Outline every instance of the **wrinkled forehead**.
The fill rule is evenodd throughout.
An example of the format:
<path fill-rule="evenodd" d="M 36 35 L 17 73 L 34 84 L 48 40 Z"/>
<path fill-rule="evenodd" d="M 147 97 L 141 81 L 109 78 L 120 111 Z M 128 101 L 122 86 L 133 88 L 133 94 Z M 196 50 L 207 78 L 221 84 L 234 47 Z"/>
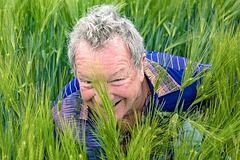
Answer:
<path fill-rule="evenodd" d="M 131 57 L 130 52 L 126 46 L 126 45 L 121 39 L 116 37 L 107 43 L 104 47 L 95 49 L 91 47 L 89 43 L 83 40 L 81 41 L 80 42 L 77 48 L 76 53 L 75 59 L 76 61 L 76 66 L 77 72 L 98 72 L 98 70 L 100 70 L 105 73 L 110 73 L 119 69 L 126 68 L 127 70 L 133 67 L 133 65 L 131 61 Z"/>
<path fill-rule="evenodd" d="M 131 57 L 131 54 L 124 40 L 120 37 L 116 35 L 117 36 L 113 36 L 109 38 L 103 43 L 99 43 L 99 45 L 93 46 L 91 46 L 91 43 L 93 42 L 86 41 L 86 40 L 82 38 L 78 43 L 76 51 L 76 54 L 80 52 L 77 51 L 83 47 L 85 47 L 91 50 L 92 50 L 92 54 L 96 53 L 97 54 L 103 53 L 102 50 L 105 50 L 109 48 L 121 49 L 123 48 L 127 50 L 130 54 Z M 93 39 L 93 41 L 95 41 L 98 39 Z"/>
<path fill-rule="evenodd" d="M 125 42 L 120 37 L 116 36 L 112 38 L 111 38 L 106 42 L 104 46 L 100 46 L 96 48 L 93 48 L 90 43 L 83 39 L 80 40 L 76 49 L 75 57 L 79 56 L 83 58 L 84 57 L 88 57 L 90 56 L 94 58 L 105 58 L 109 56 L 109 58 L 113 58 L 115 57 L 120 58 L 118 57 L 124 56 L 130 60 L 131 58 L 131 54 Z"/>

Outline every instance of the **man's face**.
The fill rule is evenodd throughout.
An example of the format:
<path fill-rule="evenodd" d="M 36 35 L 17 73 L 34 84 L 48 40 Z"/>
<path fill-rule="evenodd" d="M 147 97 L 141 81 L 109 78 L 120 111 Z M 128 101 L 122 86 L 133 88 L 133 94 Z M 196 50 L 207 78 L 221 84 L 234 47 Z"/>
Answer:
<path fill-rule="evenodd" d="M 103 78 L 107 88 L 109 98 L 112 101 L 113 107 L 117 121 L 124 119 L 129 120 L 130 116 L 132 116 L 135 110 L 144 105 L 144 101 L 142 97 L 142 85 L 144 77 L 143 69 L 137 70 L 131 62 L 130 60 L 131 56 L 130 53 L 125 44 L 120 38 L 115 37 L 109 42 L 108 42 L 106 46 L 100 50 L 91 49 L 90 45 L 85 41 L 81 40 L 77 48 L 75 57 L 76 63 L 76 73 L 80 86 L 80 91 L 83 99 L 93 110 L 97 111 L 96 102 L 99 104 L 105 116 L 107 115 L 103 108 L 101 100 L 95 89 L 92 84 L 92 79 L 97 79 L 101 80 Z"/>

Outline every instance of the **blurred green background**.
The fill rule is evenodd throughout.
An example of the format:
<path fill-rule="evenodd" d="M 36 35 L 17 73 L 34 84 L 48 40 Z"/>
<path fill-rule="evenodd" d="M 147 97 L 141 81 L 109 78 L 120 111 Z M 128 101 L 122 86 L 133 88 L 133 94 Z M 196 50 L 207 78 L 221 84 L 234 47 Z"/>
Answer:
<path fill-rule="evenodd" d="M 68 35 L 79 18 L 85 15 L 88 8 L 95 5 L 108 4 L 118 5 L 121 14 L 131 20 L 144 38 L 147 51 L 155 51 L 164 52 L 185 57 L 200 63 L 210 63 L 214 68 L 205 75 L 205 80 L 198 91 L 198 102 L 206 100 L 204 111 L 200 110 L 195 113 L 201 116 L 191 124 L 204 134 L 205 138 L 199 152 L 190 147 L 188 154 L 184 150 L 187 146 L 176 153 L 174 158 L 181 159 L 216 159 L 229 159 L 239 159 L 240 125 L 240 86 L 239 82 L 240 76 L 240 26 L 240 0 L 229 1 L 223 0 L 118 0 L 114 1 L 106 0 L 0 0 L 0 90 L 0 156 L 3 159 L 86 159 L 85 151 L 72 140 L 63 137 L 63 148 L 54 142 L 51 108 L 53 102 L 61 88 L 73 78 L 67 55 Z M 139 159 L 140 153 L 132 159 Z M 189 80 L 187 76 L 184 80 L 188 84 Z"/>

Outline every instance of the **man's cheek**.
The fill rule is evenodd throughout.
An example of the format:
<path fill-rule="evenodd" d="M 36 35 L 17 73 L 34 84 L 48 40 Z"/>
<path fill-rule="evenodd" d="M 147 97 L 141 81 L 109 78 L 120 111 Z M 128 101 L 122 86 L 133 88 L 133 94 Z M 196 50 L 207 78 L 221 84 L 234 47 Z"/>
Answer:
<path fill-rule="evenodd" d="M 118 87 L 112 89 L 112 94 L 117 95 L 119 97 L 127 97 L 129 93 L 129 89 L 125 86 L 122 86 Z"/>
<path fill-rule="evenodd" d="M 89 90 L 84 89 L 80 89 L 81 95 L 83 99 L 83 100 L 87 101 L 91 100 L 94 96 L 94 93 Z"/>

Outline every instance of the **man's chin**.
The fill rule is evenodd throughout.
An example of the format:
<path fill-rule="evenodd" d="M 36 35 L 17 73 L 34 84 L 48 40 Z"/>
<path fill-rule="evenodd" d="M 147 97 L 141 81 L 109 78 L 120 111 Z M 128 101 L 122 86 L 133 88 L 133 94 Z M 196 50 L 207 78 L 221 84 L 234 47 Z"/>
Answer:
<path fill-rule="evenodd" d="M 117 125 L 117 129 L 119 129 L 122 135 L 123 133 L 125 136 L 125 134 L 129 133 L 129 130 L 130 132 L 133 128 L 133 124 L 132 124 L 128 121 L 124 119 L 122 119 L 118 121 Z"/>

